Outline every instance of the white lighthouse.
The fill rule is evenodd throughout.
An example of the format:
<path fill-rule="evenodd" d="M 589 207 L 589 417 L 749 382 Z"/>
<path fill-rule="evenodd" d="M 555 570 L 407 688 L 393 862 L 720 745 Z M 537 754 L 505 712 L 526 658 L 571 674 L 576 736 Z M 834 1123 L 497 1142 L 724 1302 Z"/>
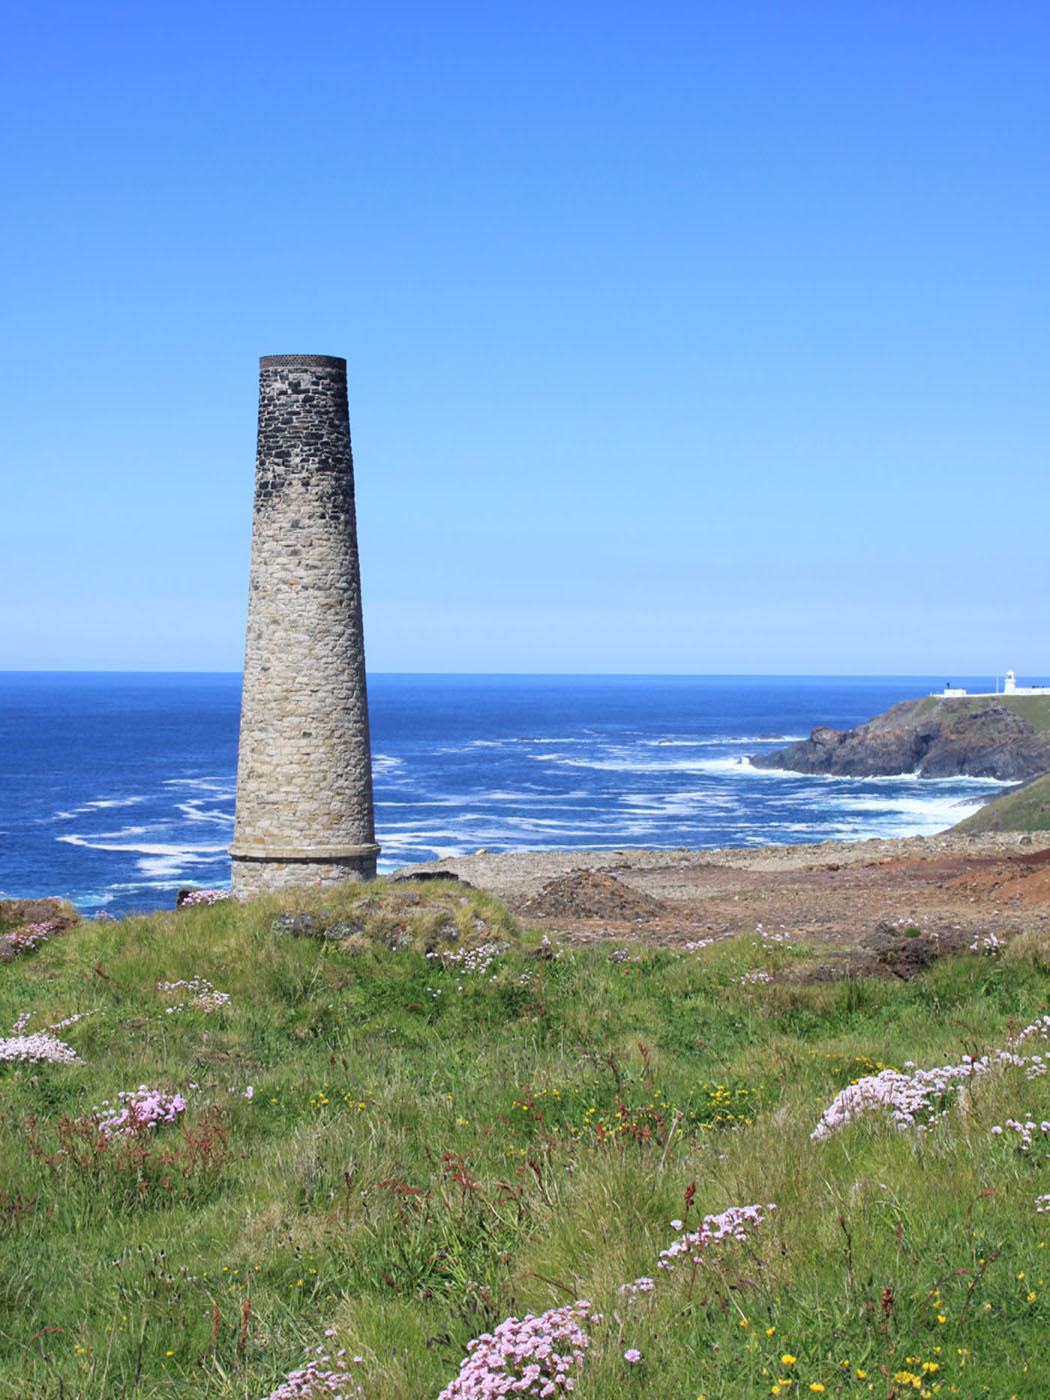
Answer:
<path fill-rule="evenodd" d="M 1006 672 L 1001 692 L 997 681 L 995 690 L 990 692 L 971 692 L 961 687 L 952 686 L 951 682 L 947 682 L 943 691 L 932 693 L 942 698 L 989 698 L 996 695 L 1008 695 L 1020 697 L 1035 696 L 1050 696 L 1050 686 L 1018 685 L 1015 671 L 1011 668 Z"/>

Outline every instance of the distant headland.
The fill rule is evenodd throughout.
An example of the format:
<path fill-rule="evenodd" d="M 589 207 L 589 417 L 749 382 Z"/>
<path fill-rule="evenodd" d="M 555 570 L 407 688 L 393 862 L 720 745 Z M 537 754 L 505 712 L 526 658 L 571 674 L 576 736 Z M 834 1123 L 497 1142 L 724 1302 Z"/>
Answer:
<path fill-rule="evenodd" d="M 902 702 L 860 726 L 846 731 L 817 726 L 807 739 L 772 753 L 751 755 L 751 763 L 756 768 L 838 776 L 869 777 L 914 773 L 918 778 L 978 777 L 1024 785 L 992 803 L 967 820 L 974 830 L 1029 830 L 1050 827 L 1050 687 L 1018 685 L 1013 671 L 1008 671 L 1002 691 L 970 693 L 947 684 L 944 692 Z"/>

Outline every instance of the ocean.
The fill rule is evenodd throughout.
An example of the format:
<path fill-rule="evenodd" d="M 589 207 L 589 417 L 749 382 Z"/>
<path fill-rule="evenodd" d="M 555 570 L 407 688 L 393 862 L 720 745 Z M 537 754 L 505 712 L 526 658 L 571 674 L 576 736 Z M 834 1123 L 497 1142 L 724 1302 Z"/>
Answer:
<path fill-rule="evenodd" d="M 374 674 L 368 681 L 380 868 L 476 851 L 744 846 L 933 833 L 950 826 L 1001 787 L 990 780 L 844 779 L 754 770 L 747 756 L 805 736 L 814 725 L 851 728 L 896 702 L 942 688 L 943 677 L 700 677 Z M 62 894 L 86 914 L 171 907 L 181 885 L 228 885 L 241 686 L 239 674 L 0 672 L 0 892 L 11 898 Z M 972 689 L 990 689 L 987 677 L 952 679 Z"/>

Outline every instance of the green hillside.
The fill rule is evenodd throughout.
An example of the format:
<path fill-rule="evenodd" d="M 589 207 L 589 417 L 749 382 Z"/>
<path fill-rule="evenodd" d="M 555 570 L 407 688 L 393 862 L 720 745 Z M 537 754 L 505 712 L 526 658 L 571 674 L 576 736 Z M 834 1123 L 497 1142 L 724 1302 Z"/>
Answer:
<path fill-rule="evenodd" d="M 1031 783 L 984 806 L 955 826 L 953 830 L 963 834 L 1002 831 L 1050 831 L 1050 774 L 1046 774 Z"/>

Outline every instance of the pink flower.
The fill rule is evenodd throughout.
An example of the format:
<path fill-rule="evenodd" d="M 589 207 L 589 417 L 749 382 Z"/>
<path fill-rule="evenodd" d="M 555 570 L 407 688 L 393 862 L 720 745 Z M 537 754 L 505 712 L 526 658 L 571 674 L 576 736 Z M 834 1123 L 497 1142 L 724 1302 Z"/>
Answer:
<path fill-rule="evenodd" d="M 575 1389 L 569 1370 L 581 1361 L 590 1340 L 581 1323 L 596 1318 L 590 1314 L 590 1304 L 582 1300 L 573 1305 L 540 1314 L 503 1320 L 491 1333 L 485 1333 L 467 1344 L 468 1356 L 461 1366 L 459 1374 L 441 1394 L 438 1400 L 487 1400 L 491 1397 L 510 1394 L 540 1397 L 560 1396 Z"/>
<path fill-rule="evenodd" d="M 641 1361 L 641 1352 L 636 1348 L 631 1347 L 627 1349 L 623 1354 L 624 1358 L 628 1363 L 635 1364 Z"/>
<path fill-rule="evenodd" d="M 164 1123 L 174 1123 L 187 1106 L 181 1094 L 167 1094 L 141 1084 L 136 1091 L 121 1092 L 118 1097 L 123 1105 L 118 1111 L 104 1118 L 99 1117 L 100 1110 L 95 1110 L 97 1124 L 100 1134 L 107 1139 L 132 1136 Z"/>

